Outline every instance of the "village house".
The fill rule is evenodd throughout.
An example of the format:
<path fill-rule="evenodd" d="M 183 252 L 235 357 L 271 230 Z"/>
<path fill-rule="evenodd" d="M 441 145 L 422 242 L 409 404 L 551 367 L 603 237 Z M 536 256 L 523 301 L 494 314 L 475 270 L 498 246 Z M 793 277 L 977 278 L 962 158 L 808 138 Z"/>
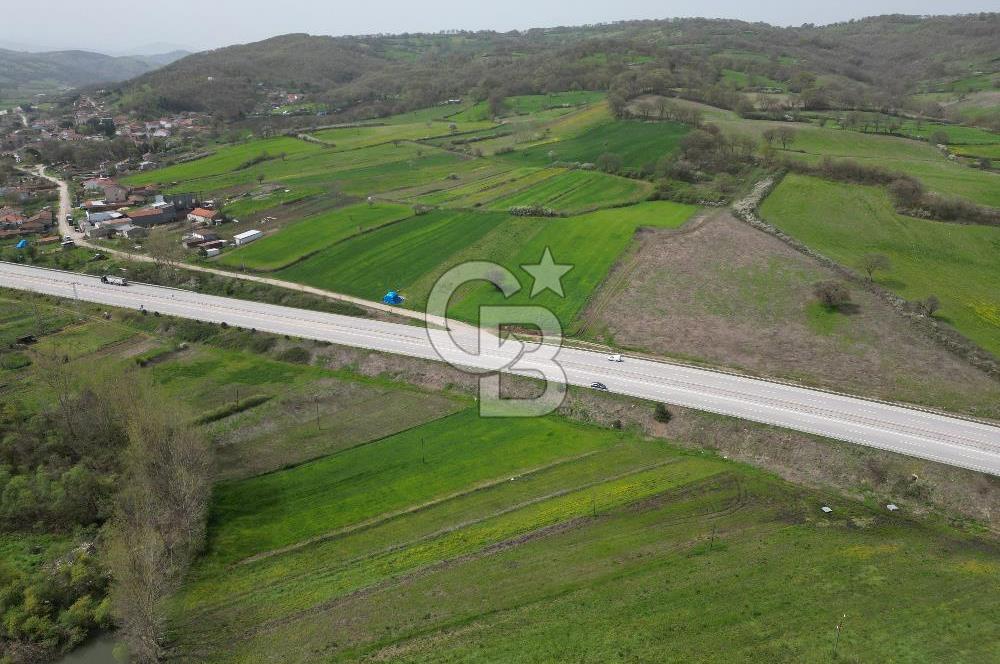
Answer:
<path fill-rule="evenodd" d="M 130 223 L 127 223 L 117 228 L 116 233 L 121 236 L 133 240 L 142 239 L 148 236 L 149 232 L 148 228 Z"/>
<path fill-rule="evenodd" d="M 206 223 L 210 224 L 221 220 L 221 214 L 217 211 L 204 208 L 196 208 L 187 215 L 187 219 L 194 223 Z"/>
<path fill-rule="evenodd" d="M 148 226 L 172 222 L 176 217 L 176 212 L 173 206 L 170 205 L 156 206 L 127 211 L 126 214 L 133 224 L 140 226 Z"/>

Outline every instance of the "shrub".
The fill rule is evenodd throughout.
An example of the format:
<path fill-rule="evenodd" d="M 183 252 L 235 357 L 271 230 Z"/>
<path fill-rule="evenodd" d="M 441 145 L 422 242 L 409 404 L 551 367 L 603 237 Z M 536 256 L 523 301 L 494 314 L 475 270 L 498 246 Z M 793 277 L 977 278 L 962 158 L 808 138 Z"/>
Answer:
<path fill-rule="evenodd" d="M 301 364 L 308 364 L 311 360 L 311 353 L 306 349 L 300 346 L 293 346 L 284 350 L 277 355 L 277 359 L 285 362 Z"/>
<path fill-rule="evenodd" d="M 622 159 L 620 155 L 613 153 L 603 153 L 596 159 L 595 164 L 598 169 L 607 173 L 616 173 L 620 171 L 622 167 Z"/>
<path fill-rule="evenodd" d="M 664 403 L 657 403 L 654 412 L 654 418 L 657 422 L 666 423 L 672 420 L 673 415 Z"/>
<path fill-rule="evenodd" d="M 227 403 L 208 412 L 199 417 L 195 421 L 196 424 L 205 424 L 220 420 L 231 415 L 244 411 L 266 402 L 271 399 L 271 395 L 256 394 L 258 395 L 252 395 L 241 400 Z"/>
<path fill-rule="evenodd" d="M 532 204 L 534 205 L 514 206 L 508 209 L 509 214 L 516 216 L 547 217 L 555 217 L 559 214 L 554 210 L 538 204 Z"/>
<path fill-rule="evenodd" d="M 834 280 L 824 280 L 814 284 L 814 293 L 821 303 L 828 309 L 838 309 L 847 305 L 851 302 L 850 292 L 847 286 L 842 282 Z"/>

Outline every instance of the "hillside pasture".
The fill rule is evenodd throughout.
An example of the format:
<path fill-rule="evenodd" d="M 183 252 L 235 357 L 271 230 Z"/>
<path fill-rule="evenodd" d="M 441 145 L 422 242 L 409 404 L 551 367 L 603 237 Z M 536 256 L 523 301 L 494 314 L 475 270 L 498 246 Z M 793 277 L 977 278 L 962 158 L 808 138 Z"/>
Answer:
<path fill-rule="evenodd" d="M 370 204 L 363 203 L 333 210 L 302 219 L 274 234 L 269 235 L 251 244 L 223 254 L 218 262 L 224 265 L 260 271 L 273 271 L 286 267 L 303 258 L 351 237 L 406 218 L 413 214 L 413 209 L 402 204 L 381 203 Z"/>
<path fill-rule="evenodd" d="M 785 232 L 846 266 L 856 269 L 865 253 L 882 253 L 890 258 L 893 269 L 876 277 L 877 282 L 910 300 L 921 300 L 933 294 L 941 300 L 941 309 L 936 315 L 991 352 L 1000 354 L 1000 272 L 996 259 L 1000 246 L 1000 228 L 951 224 L 905 217 L 896 213 L 886 193 L 879 188 L 834 183 L 806 176 L 789 175 L 765 201 L 761 209 L 764 218 Z"/>

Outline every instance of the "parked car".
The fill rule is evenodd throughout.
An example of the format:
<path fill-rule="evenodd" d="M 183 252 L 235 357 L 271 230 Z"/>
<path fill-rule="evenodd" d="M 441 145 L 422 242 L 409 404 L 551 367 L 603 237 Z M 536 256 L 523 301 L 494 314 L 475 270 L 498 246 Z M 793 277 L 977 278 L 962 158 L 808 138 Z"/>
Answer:
<path fill-rule="evenodd" d="M 599 390 L 607 391 L 608 387 L 604 384 L 600 382 L 593 382 L 590 386 L 591 388 Z"/>

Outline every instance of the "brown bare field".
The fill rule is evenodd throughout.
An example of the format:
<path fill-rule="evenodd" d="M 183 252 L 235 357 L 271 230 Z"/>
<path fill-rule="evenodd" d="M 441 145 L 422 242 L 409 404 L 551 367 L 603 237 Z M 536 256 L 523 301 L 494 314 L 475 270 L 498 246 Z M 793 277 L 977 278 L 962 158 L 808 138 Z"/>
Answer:
<path fill-rule="evenodd" d="M 716 212 L 676 231 L 647 231 L 640 236 L 638 247 L 621 260 L 583 314 L 586 335 L 613 342 L 618 346 L 713 365 L 735 368 L 749 373 L 878 398 L 912 403 L 992 418 L 1000 418 L 1000 384 L 926 338 L 888 305 L 865 291 L 853 289 L 854 306 L 846 313 L 828 312 L 817 304 L 811 290 L 816 281 L 837 277 L 833 272 L 781 242 L 738 221 L 726 211 Z"/>

